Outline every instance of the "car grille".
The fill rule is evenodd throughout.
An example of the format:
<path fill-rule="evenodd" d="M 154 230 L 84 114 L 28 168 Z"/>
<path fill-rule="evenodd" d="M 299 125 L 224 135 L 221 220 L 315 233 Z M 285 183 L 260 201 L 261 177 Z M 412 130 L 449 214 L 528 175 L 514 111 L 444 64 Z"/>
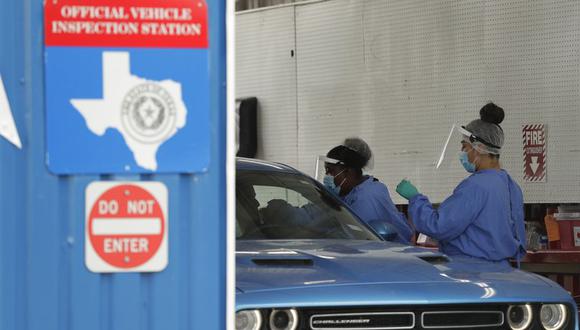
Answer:
<path fill-rule="evenodd" d="M 478 330 L 495 329 L 509 329 L 506 317 L 509 304 L 464 304 L 462 305 L 421 306 L 395 307 L 391 306 L 381 307 L 374 306 L 364 307 L 310 308 L 298 308 L 301 321 L 298 329 L 327 330 L 344 329 L 342 330 L 355 329 L 391 330 L 398 329 L 474 329 Z M 530 329 L 542 329 L 539 323 L 539 318 L 535 317 Z M 533 303 L 534 315 L 539 315 L 539 305 Z M 573 322 L 570 322 L 562 329 L 573 329 Z"/>
<path fill-rule="evenodd" d="M 310 317 L 310 328 L 314 330 L 331 329 L 383 329 L 387 330 L 396 329 L 413 329 L 417 326 L 423 329 L 437 329 L 464 328 L 468 329 L 476 327 L 494 328 L 501 327 L 504 323 L 504 314 L 500 311 L 426 311 L 420 313 L 420 324 L 416 324 L 415 312 L 403 312 L 347 313 L 321 314 L 315 314 Z"/>
<path fill-rule="evenodd" d="M 401 312 L 383 313 L 379 312 L 373 313 L 364 313 L 345 313 L 323 314 L 315 314 L 310 317 L 310 325 L 311 329 L 412 329 L 415 324 L 415 317 L 414 313 L 408 312 Z"/>
<path fill-rule="evenodd" d="M 435 311 L 431 312 L 423 312 L 421 315 L 421 324 L 424 329 L 447 329 L 451 327 L 456 328 L 490 327 L 498 327 L 504 325 L 504 314 L 500 311 Z"/>

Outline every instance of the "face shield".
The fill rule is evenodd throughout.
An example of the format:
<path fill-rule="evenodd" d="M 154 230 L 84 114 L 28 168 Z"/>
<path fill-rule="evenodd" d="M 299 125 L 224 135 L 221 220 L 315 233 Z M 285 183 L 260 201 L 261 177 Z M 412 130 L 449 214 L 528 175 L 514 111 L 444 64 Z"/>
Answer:
<path fill-rule="evenodd" d="M 488 154 L 499 155 L 500 153 L 501 147 L 500 147 L 488 142 L 481 138 L 468 131 L 467 131 L 463 126 L 459 128 L 461 133 L 463 134 L 463 141 L 471 144 L 471 146 L 475 149 L 481 154 Z"/>
<path fill-rule="evenodd" d="M 326 174 L 326 167 L 328 164 L 333 165 L 345 165 L 342 161 L 321 155 L 317 157 L 315 168 L 315 179 L 320 182 L 323 182 L 323 180 Z"/>
<path fill-rule="evenodd" d="M 345 139 L 341 144 L 333 148 L 324 156 L 320 155 L 317 157 L 314 175 L 317 180 L 321 181 L 325 174 L 325 165 L 340 165 L 357 169 L 366 170 L 371 170 L 374 166 L 374 159 L 373 154 L 368 144 L 363 140 L 357 137 L 351 137 Z"/>
<path fill-rule="evenodd" d="M 444 144 L 439 158 L 436 164 L 436 169 L 438 169 L 444 164 L 444 160 L 452 158 L 456 159 L 458 157 L 451 157 L 451 155 L 456 156 L 461 149 L 461 146 L 457 144 L 463 142 L 470 144 L 479 154 L 489 154 L 500 155 L 500 147 L 494 145 L 478 137 L 467 130 L 462 126 L 454 124 L 451 129 L 449 134 Z M 450 142 L 453 146 L 457 145 L 457 148 L 449 147 Z"/>

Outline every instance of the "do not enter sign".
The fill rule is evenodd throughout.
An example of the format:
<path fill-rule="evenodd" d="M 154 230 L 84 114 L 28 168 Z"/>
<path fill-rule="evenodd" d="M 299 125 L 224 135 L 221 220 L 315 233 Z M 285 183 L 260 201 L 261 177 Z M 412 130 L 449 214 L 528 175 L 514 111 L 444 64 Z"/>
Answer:
<path fill-rule="evenodd" d="M 167 189 L 161 182 L 93 182 L 86 189 L 86 222 L 85 261 L 88 268 L 94 272 L 150 272 L 161 271 L 166 267 L 168 258 L 167 237 Z"/>

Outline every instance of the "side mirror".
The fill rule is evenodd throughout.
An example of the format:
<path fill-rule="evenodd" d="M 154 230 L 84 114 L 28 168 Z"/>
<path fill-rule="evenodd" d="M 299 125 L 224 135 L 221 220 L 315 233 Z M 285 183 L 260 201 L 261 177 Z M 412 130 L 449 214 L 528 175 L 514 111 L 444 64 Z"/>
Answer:
<path fill-rule="evenodd" d="M 396 230 L 390 225 L 384 222 L 385 221 L 376 220 L 372 220 L 367 223 L 374 229 L 374 231 L 386 241 L 392 241 L 396 238 L 397 234 Z"/>

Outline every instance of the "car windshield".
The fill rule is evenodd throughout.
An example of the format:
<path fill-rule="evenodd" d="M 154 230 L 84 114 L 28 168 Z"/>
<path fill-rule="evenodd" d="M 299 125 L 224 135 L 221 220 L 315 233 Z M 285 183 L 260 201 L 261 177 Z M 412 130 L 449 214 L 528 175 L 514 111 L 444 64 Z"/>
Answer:
<path fill-rule="evenodd" d="M 274 172 L 238 171 L 236 182 L 236 236 L 238 240 L 259 239 L 342 239 L 365 240 L 379 240 L 376 236 L 325 190 L 317 185 L 313 180 L 303 175 Z"/>

